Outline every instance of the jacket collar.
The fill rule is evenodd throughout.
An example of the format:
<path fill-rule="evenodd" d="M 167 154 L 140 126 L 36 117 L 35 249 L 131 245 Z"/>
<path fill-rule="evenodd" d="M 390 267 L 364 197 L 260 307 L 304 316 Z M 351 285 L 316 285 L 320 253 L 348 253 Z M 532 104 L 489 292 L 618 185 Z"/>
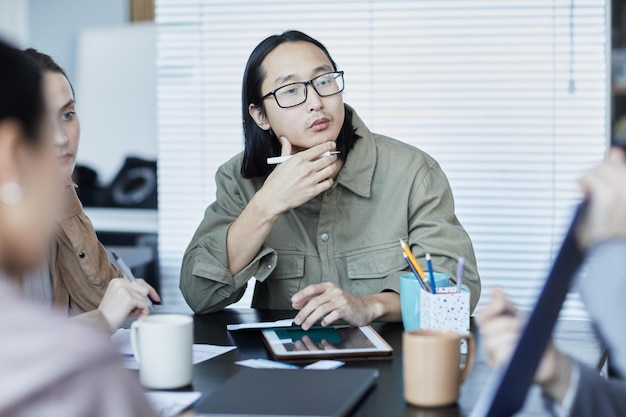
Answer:
<path fill-rule="evenodd" d="M 337 180 L 338 184 L 346 188 L 355 194 L 365 198 L 370 198 L 373 178 L 377 160 L 377 150 L 372 133 L 358 115 L 350 106 L 346 105 L 347 108 L 352 111 L 352 125 L 359 137 L 350 151 L 342 169 L 339 174 Z"/>
<path fill-rule="evenodd" d="M 76 191 L 77 185 L 71 181 L 64 186 L 63 194 L 62 211 L 58 219 L 59 222 L 62 222 L 67 219 L 78 215 L 82 213 L 83 207 L 77 195 Z"/>

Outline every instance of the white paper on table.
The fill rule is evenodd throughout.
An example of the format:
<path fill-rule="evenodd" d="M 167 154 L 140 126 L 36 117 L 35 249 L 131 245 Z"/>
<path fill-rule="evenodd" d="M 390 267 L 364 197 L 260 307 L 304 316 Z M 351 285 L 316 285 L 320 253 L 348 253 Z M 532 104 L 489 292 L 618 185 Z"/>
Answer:
<path fill-rule="evenodd" d="M 203 394 L 199 392 L 181 392 L 159 391 L 150 391 L 146 393 L 147 399 L 159 416 L 164 417 L 172 417 L 176 416 L 186 409 L 194 404 Z"/>
<path fill-rule="evenodd" d="M 238 365 L 258 369 L 300 369 L 300 367 L 296 365 L 274 361 L 266 359 L 261 358 L 257 359 L 248 359 L 235 362 Z"/>
<path fill-rule="evenodd" d="M 331 370 L 336 369 L 346 364 L 342 361 L 332 360 L 320 360 L 304 367 L 304 369 L 323 370 Z"/>
<path fill-rule="evenodd" d="M 260 358 L 258 359 L 248 359 L 235 362 L 237 365 L 259 369 L 301 369 L 297 365 Z M 326 370 L 331 370 L 336 369 L 344 365 L 345 362 L 333 360 L 321 360 L 304 367 L 303 369 Z"/>
<path fill-rule="evenodd" d="M 293 324 L 293 319 L 285 319 L 272 322 L 259 322 L 255 323 L 233 324 L 227 325 L 227 331 L 233 331 L 249 329 L 279 328 L 282 327 L 292 327 L 294 323 Z"/>
<path fill-rule="evenodd" d="M 194 344 L 192 348 L 192 358 L 193 364 L 197 364 L 221 355 L 236 349 L 236 346 L 223 346 L 203 344 Z"/>
<path fill-rule="evenodd" d="M 112 342 L 116 349 L 122 356 L 124 367 L 128 369 L 139 369 L 139 365 L 135 359 L 130 341 L 130 329 L 118 329 L 112 336 Z M 203 344 L 194 344 L 192 347 L 192 360 L 193 364 L 200 363 L 236 349 L 236 346 L 223 346 Z"/>

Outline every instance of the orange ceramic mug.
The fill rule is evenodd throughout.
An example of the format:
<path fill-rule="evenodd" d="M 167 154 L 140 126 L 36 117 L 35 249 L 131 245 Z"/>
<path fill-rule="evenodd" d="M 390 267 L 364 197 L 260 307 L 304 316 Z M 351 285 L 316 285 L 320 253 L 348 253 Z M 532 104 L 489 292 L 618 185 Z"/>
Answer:
<path fill-rule="evenodd" d="M 458 400 L 460 387 L 473 367 L 475 346 L 473 335 L 440 330 L 428 330 L 424 329 L 403 333 L 403 341 L 404 397 L 407 402 L 413 405 L 427 407 L 436 407 L 454 404 Z M 464 338 L 467 342 L 468 348 L 465 364 L 461 364 L 460 343 Z"/>

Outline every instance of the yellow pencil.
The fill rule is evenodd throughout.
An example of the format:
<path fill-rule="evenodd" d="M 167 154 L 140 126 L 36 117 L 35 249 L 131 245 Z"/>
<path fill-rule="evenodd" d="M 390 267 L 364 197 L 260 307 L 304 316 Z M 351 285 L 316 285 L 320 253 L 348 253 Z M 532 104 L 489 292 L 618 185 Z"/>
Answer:
<path fill-rule="evenodd" d="M 402 240 L 400 240 L 400 242 L 402 249 L 407 256 L 409 260 L 414 267 L 417 272 L 422 280 L 422 281 L 427 282 L 427 278 L 423 270 L 415 258 L 410 249 L 408 245 Z"/>

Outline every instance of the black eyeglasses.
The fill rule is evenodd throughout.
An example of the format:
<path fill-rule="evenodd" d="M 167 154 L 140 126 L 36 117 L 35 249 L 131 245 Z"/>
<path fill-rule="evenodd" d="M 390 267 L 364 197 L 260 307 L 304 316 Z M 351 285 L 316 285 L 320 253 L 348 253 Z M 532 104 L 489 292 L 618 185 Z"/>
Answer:
<path fill-rule="evenodd" d="M 306 102 L 308 90 L 307 85 L 311 85 L 320 97 L 325 97 L 334 95 L 343 91 L 344 87 L 343 70 L 336 72 L 331 72 L 320 75 L 308 81 L 291 83 L 280 87 L 270 92 L 261 98 L 264 100 L 273 95 L 279 107 L 284 108 L 294 107 Z"/>

